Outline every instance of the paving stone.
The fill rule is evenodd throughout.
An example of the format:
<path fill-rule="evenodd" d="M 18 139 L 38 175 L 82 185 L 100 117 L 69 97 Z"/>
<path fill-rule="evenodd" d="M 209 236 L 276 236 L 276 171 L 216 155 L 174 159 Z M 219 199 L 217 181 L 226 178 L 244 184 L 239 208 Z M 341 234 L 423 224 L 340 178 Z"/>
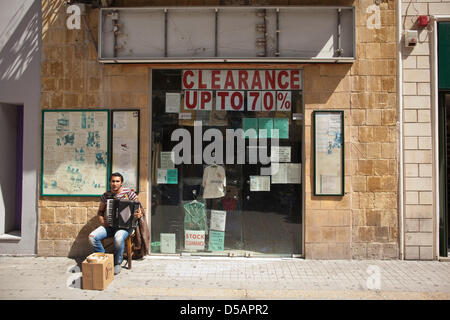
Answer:
<path fill-rule="evenodd" d="M 61 257 L 11 257 L 1 256 L 0 261 L 0 299 L 405 299 L 450 299 L 450 263 L 434 261 L 386 261 L 378 260 L 364 261 L 281 259 L 228 259 L 210 258 L 192 259 L 180 258 L 172 259 L 149 257 L 134 261 L 132 270 L 124 269 L 104 291 L 92 291 L 80 289 L 81 282 L 80 261 Z M 371 283 L 370 276 L 379 276 L 379 287 L 369 288 Z"/>

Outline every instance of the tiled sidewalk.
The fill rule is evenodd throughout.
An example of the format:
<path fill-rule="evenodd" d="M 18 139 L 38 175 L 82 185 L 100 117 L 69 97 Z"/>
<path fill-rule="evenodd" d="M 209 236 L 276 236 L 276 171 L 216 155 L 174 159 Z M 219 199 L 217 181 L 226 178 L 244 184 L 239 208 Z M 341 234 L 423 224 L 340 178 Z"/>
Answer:
<path fill-rule="evenodd" d="M 133 261 L 133 270 L 123 269 L 105 291 L 80 290 L 80 271 L 75 260 L 66 258 L 22 257 L 0 257 L 0 299 L 450 299 L 450 263 L 434 261 L 327 261 L 294 259 L 198 258 L 163 258 L 147 257 L 143 260 Z"/>

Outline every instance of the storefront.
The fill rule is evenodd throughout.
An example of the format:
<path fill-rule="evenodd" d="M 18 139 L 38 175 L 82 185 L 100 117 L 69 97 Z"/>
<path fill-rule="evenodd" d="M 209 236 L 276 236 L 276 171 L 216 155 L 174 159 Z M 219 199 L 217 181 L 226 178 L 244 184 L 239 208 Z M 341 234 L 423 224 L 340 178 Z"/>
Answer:
<path fill-rule="evenodd" d="M 263 257 L 303 257 L 307 259 L 397 259 L 399 255 L 399 134 L 397 125 L 396 10 L 394 0 L 377 4 L 351 1 L 327 2 L 327 6 L 304 6 L 294 1 L 285 6 L 246 6 L 233 1 L 234 7 L 206 0 L 204 6 L 167 6 L 162 0 L 143 7 L 126 7 L 143 3 L 117 0 L 115 6 L 101 9 L 86 7 L 86 23 L 76 30 L 66 30 L 66 6 L 46 7 L 49 19 L 44 21 L 41 110 L 44 115 L 48 111 L 99 112 L 110 130 L 103 129 L 102 142 L 111 141 L 118 137 L 115 131 L 128 124 L 130 131 L 121 138 L 133 140 L 134 145 L 105 145 L 103 157 L 92 156 L 92 166 L 103 165 L 101 174 L 104 184 L 94 183 L 88 194 L 42 192 L 51 184 L 40 185 L 38 254 L 52 256 L 84 256 L 90 252 L 87 236 L 97 227 L 98 194 L 107 187 L 107 172 L 120 170 L 135 178 L 136 190 L 146 210 L 151 242 L 150 255 L 197 255 Z M 114 152 L 128 149 L 129 154 L 116 157 Z M 135 113 L 139 118 L 137 131 L 132 123 Z M 118 115 L 126 109 L 129 119 Z M 51 160 L 43 148 L 42 158 Z"/>
<path fill-rule="evenodd" d="M 153 69 L 152 75 L 152 198 L 158 205 L 153 209 L 151 231 L 154 248 L 152 253 L 203 254 L 241 256 L 265 255 L 288 256 L 302 255 L 303 211 L 302 165 L 303 161 L 303 116 L 302 69 L 227 69 L 223 69 Z M 270 172 L 276 167 L 277 172 Z"/>

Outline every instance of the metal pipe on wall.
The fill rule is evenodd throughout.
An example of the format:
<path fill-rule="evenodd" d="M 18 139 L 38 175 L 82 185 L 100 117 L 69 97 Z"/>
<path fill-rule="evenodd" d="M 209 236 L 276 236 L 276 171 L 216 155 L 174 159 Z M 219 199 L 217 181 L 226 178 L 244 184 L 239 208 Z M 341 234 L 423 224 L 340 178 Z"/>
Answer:
<path fill-rule="evenodd" d="M 404 169 L 403 164 L 403 106 L 402 80 L 403 82 L 402 73 L 402 6 L 401 1 L 397 1 L 397 21 L 398 27 L 397 42 L 398 46 L 397 59 L 397 88 L 399 120 L 399 191 L 398 195 L 399 203 L 399 228 L 400 242 L 399 247 L 400 259 L 403 260 L 404 258 L 404 203 L 403 199 L 404 195 L 404 190 L 403 181 L 404 177 L 403 172 Z"/>

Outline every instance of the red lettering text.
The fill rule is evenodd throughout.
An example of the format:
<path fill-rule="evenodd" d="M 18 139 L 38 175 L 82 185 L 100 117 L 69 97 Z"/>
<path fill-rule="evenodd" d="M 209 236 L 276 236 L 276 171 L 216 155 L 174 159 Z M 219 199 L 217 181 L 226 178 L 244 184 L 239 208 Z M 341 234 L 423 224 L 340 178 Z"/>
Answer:
<path fill-rule="evenodd" d="M 187 108 L 192 110 L 197 108 L 197 100 L 198 92 L 196 91 L 185 91 L 185 104 Z M 192 98 L 191 97 L 192 95 Z M 192 103 L 191 101 L 192 100 Z"/>
<path fill-rule="evenodd" d="M 200 94 L 200 109 L 203 110 L 211 110 L 211 107 L 209 103 L 210 103 L 212 99 L 212 95 L 211 91 L 201 91 Z M 205 107 L 206 105 L 206 109 Z"/>
<path fill-rule="evenodd" d="M 244 89 L 244 87 L 247 91 L 248 87 L 247 81 L 248 79 L 248 71 L 244 70 L 240 70 L 238 71 L 239 79 L 239 83 L 238 88 L 240 89 Z"/>
<path fill-rule="evenodd" d="M 290 89 L 293 90 L 299 90 L 300 88 L 300 80 L 299 76 L 300 72 L 299 70 L 291 70 Z"/>
<path fill-rule="evenodd" d="M 241 93 L 242 92 L 233 92 L 231 96 L 231 102 L 230 100 L 231 106 L 234 110 L 238 110 L 242 109 L 243 105 L 243 97 Z M 236 101 L 237 99 L 237 103 Z"/>
<path fill-rule="evenodd" d="M 259 72 L 260 71 L 256 70 L 255 69 L 252 82 L 251 87 L 252 90 L 258 89 L 262 90 L 262 85 L 260 77 Z"/>
<path fill-rule="evenodd" d="M 229 71 L 227 71 L 226 81 L 225 82 L 224 89 L 235 89 L 235 85 L 232 72 L 230 69 Z"/>
<path fill-rule="evenodd" d="M 213 70 L 211 73 L 212 82 L 211 84 L 211 88 L 214 89 L 220 89 L 220 70 Z"/>
<path fill-rule="evenodd" d="M 183 85 L 185 89 L 192 89 L 194 85 L 194 81 L 189 82 L 189 84 L 187 80 L 188 76 L 193 77 L 194 75 L 193 71 L 189 70 L 183 73 Z"/>
<path fill-rule="evenodd" d="M 207 85 L 203 83 L 203 78 L 202 80 L 203 74 L 202 70 L 199 70 L 198 73 L 198 89 L 206 89 L 207 87 Z"/>
<path fill-rule="evenodd" d="M 289 77 L 289 75 L 287 71 L 285 70 L 281 71 L 279 71 L 277 79 L 278 85 L 280 89 L 287 89 L 289 85 L 289 81 L 282 82 L 282 78 L 287 77 Z"/>
<path fill-rule="evenodd" d="M 229 93 L 224 91 L 218 91 L 217 94 L 218 97 L 220 97 L 220 110 L 225 110 L 225 101 L 227 100 L 225 100 Z M 217 107 L 216 105 L 216 109 L 217 111 Z"/>
<path fill-rule="evenodd" d="M 275 70 L 273 70 L 267 71 L 269 70 L 265 71 L 265 89 L 275 89 Z M 270 83 L 270 88 L 269 86 Z"/>

